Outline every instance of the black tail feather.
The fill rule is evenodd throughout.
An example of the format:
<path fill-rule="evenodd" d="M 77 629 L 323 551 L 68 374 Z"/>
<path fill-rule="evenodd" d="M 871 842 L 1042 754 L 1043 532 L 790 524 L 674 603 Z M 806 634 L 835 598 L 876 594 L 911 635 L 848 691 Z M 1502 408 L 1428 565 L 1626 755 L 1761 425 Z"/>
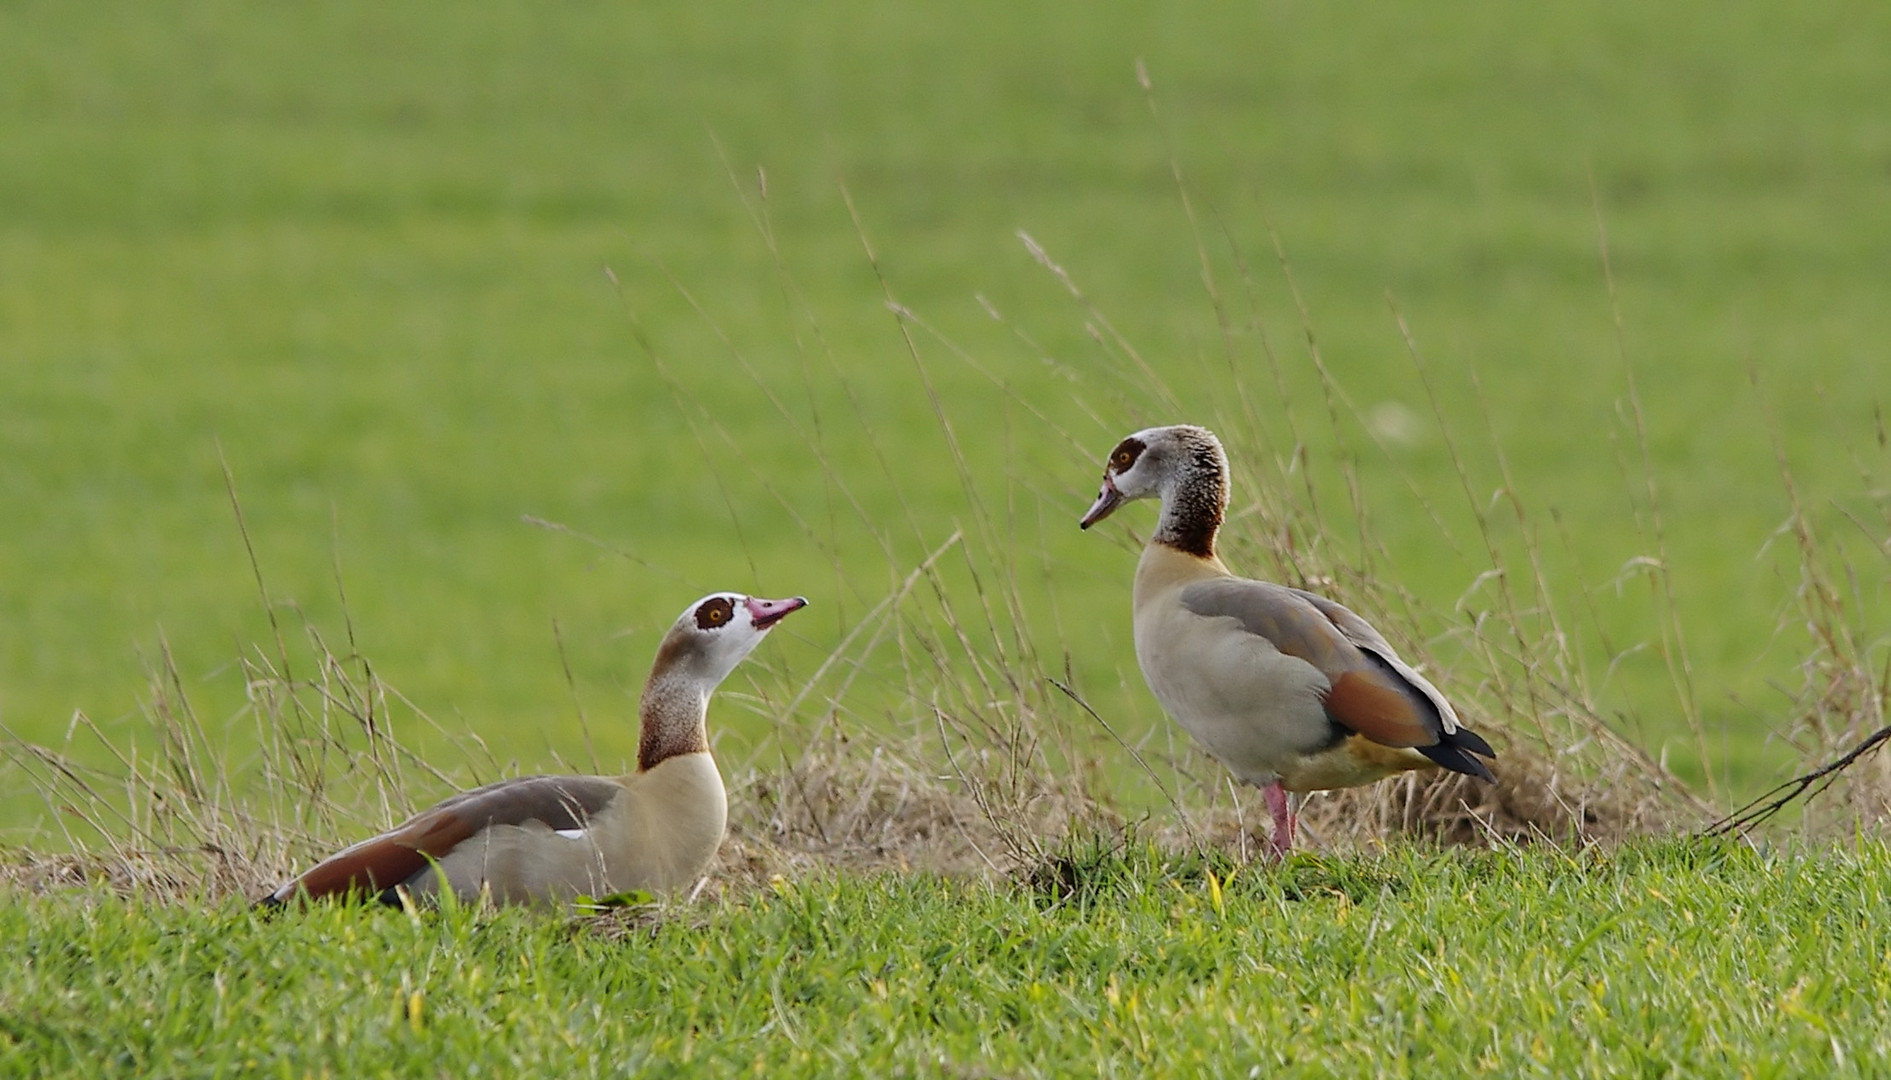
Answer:
<path fill-rule="evenodd" d="M 1444 737 L 1444 742 L 1456 745 L 1485 758 L 1493 759 L 1497 758 L 1497 753 L 1484 738 L 1472 730 L 1461 727 L 1456 731 Z"/>
<path fill-rule="evenodd" d="M 1489 783 L 1496 783 L 1496 777 L 1477 755 L 1494 759 L 1497 755 L 1485 739 L 1468 729 L 1461 728 L 1445 736 L 1438 744 L 1417 747 L 1418 751 L 1447 770 L 1472 776 Z"/>

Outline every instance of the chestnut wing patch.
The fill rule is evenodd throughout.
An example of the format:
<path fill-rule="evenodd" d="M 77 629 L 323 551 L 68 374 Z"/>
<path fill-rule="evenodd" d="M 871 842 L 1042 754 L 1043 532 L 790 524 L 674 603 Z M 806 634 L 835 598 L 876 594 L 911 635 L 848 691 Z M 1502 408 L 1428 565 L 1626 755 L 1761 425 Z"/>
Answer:
<path fill-rule="evenodd" d="M 372 895 L 401 884 L 475 833 L 469 821 L 437 807 L 380 836 L 355 844 L 319 863 L 270 898 L 282 901 L 300 891 L 313 898 L 359 894 Z"/>
<path fill-rule="evenodd" d="M 1422 747 L 1438 742 L 1443 730 L 1436 724 L 1435 713 L 1428 714 L 1417 706 L 1413 694 L 1386 678 L 1358 671 L 1347 671 L 1335 678 L 1324 703 L 1328 716 L 1339 724 L 1385 746 L 1400 747 Z"/>
<path fill-rule="evenodd" d="M 581 830 L 623 790 L 620 784 L 606 778 L 543 776 L 499 781 L 452 797 L 390 831 L 350 847 L 325 860 L 271 896 L 271 900 L 282 901 L 301 891 L 313 897 L 353 894 L 375 894 L 399 885 L 483 830 L 498 825 L 523 825 L 536 820 L 551 830 Z"/>

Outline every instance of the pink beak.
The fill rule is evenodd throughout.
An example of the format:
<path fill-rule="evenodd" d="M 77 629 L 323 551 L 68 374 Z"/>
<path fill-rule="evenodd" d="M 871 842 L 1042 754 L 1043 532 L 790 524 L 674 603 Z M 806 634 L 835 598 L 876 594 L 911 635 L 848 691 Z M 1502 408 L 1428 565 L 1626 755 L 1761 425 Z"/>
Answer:
<path fill-rule="evenodd" d="M 770 600 L 750 597 L 745 600 L 754 628 L 758 630 L 767 630 L 789 614 L 808 605 L 808 601 L 802 597 L 795 597 L 779 600 Z"/>
<path fill-rule="evenodd" d="M 1108 475 L 1105 475 L 1101 490 L 1095 502 L 1080 521 L 1080 529 L 1086 529 L 1108 517 L 1125 500 Z"/>

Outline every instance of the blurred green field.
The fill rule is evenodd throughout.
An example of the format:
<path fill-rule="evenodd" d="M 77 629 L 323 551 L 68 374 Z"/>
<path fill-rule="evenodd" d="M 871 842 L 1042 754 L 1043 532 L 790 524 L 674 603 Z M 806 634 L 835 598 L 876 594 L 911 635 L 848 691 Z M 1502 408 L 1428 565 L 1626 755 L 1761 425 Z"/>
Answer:
<path fill-rule="evenodd" d="M 1133 734 L 1157 720 L 1129 653 L 1129 546 L 1076 532 L 1104 449 L 1142 424 L 1211 417 L 1285 459 L 1297 430 L 1333 521 L 1349 525 L 1337 462 L 1354 455 L 1384 574 L 1448 618 L 1486 564 L 1470 511 L 1501 484 L 1483 412 L 1545 534 L 1549 575 L 1626 730 L 1700 776 L 1665 670 L 1647 581 L 1608 582 L 1653 547 L 1596 221 L 1606 221 L 1625 350 L 1635 369 L 1712 768 L 1745 790 L 1797 761 L 1776 739 L 1807 643 L 1787 614 L 1796 578 L 1767 542 L 1789 511 L 1768 440 L 1775 424 L 1806 502 L 1857 567 L 1860 618 L 1886 611 L 1880 519 L 1891 208 L 1891 7 L 1617 2 L 1568 9 L 1468 4 L 1199 3 L 1111 12 L 1078 5 L 330 4 L 5 4 L 0 20 L 0 722 L 27 738 L 58 740 L 76 709 L 130 737 L 162 638 L 205 717 L 232 716 L 245 698 L 234 656 L 271 635 L 224 487 L 219 452 L 231 467 L 268 590 L 340 639 L 339 566 L 354 634 L 382 676 L 448 728 L 473 730 L 528 770 L 579 750 L 578 702 L 608 763 L 632 752 L 631 703 L 656 636 L 685 603 L 711 588 L 808 594 L 818 606 L 778 637 L 754 686 L 773 699 L 792 692 L 902 573 L 956 530 L 988 524 L 1017 555 L 1028 632 L 1046 668 L 1072 671 L 1101 712 Z M 1277 231 L 1332 376 L 1385 443 L 1377 449 L 1349 413 L 1334 432 L 1269 228 Z M 1040 241 L 1177 398 L 1163 403 L 1015 235 Z M 896 299 L 919 318 L 915 365 L 841 194 L 845 185 Z M 1387 300 L 1393 298 L 1424 352 L 1446 422 L 1436 422 Z M 758 744 L 769 725 L 725 707 L 717 736 L 732 756 Z M 928 394 L 935 392 L 975 483 L 964 485 Z M 524 514 L 569 525 L 635 558 L 525 523 Z M 1197 234 L 1233 326 L 1224 336 L 1198 253 Z M 1264 367 L 1258 324 L 1281 359 L 1285 399 Z M 1469 461 L 1469 500 L 1446 452 L 1447 431 Z"/>

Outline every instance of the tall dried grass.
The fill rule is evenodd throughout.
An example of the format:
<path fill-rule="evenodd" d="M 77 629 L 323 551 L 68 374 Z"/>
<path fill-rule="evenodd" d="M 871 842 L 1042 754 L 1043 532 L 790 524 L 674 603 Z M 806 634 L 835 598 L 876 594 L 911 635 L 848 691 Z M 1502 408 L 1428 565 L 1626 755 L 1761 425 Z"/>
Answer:
<path fill-rule="evenodd" d="M 956 533 L 923 539 L 912 515 L 888 525 L 866 512 L 822 435 L 730 346 L 804 452 L 822 463 L 844 527 L 873 534 L 885 566 L 844 565 L 827 526 L 798 519 L 841 578 L 868 580 L 884 571 L 889 586 L 807 678 L 770 707 L 784 734 L 743 762 L 723 762 L 732 791 L 731 834 L 714 880 L 724 889 L 818 866 L 917 868 L 1001 875 L 1049 856 L 1070 834 L 1138 828 L 1170 844 L 1222 848 L 1250 858 L 1258 823 L 1224 771 L 1165 728 L 1123 733 L 1089 704 L 1060 660 L 1058 642 L 1032 632 L 1028 598 L 1052 576 L 1041 552 L 1021 548 L 960 449 L 961 424 L 933 388 L 934 353 L 983 372 L 978 360 L 901 303 L 882 276 L 887 307 L 960 476 L 967 513 Z M 1427 773 L 1310 800 L 1303 817 L 1317 846 L 1364 850 L 1405 836 L 1443 844 L 1542 843 L 1580 845 L 1699 825 L 1718 816 L 1715 800 L 1692 791 L 1606 720 L 1571 615 L 1546 579 L 1539 522 L 1488 428 L 1499 473 L 1496 498 L 1484 498 L 1433 389 L 1433 404 L 1487 561 L 1449 610 L 1439 610 L 1383 577 L 1354 435 L 1374 428 L 1325 361 L 1284 252 L 1275 252 L 1299 315 L 1303 359 L 1318 375 L 1325 435 L 1340 448 L 1330 467 L 1308 454 L 1303 404 L 1292 402 L 1249 264 L 1230 242 L 1240 290 L 1229 298 L 1198 223 L 1194 239 L 1226 352 L 1210 414 L 1180 415 L 1177 394 L 1050 253 L 1026 235 L 1025 249 L 1061 285 L 1095 345 L 1094 377 L 1122 388 L 1112 408 L 1091 416 L 1102 431 L 1187 419 L 1219 430 L 1242 478 L 1224 542 L 1232 563 L 1260 576 L 1333 594 L 1383 627 L 1402 651 L 1449 689 L 1463 717 L 1501 747 L 1497 786 Z M 274 637 L 241 657 L 250 703 L 240 716 L 206 724 L 166 650 L 153 663 L 142 739 L 120 746 L 81 713 L 58 748 L 7 739 L 6 756 L 47 802 L 51 844 L 14 853 L 7 872 L 16 885 L 40 890 L 89 881 L 160 896 L 255 895 L 334 846 L 394 822 L 434 798 L 502 771 L 476 738 L 447 732 L 380 679 L 346 627 L 340 645 L 271 597 L 255 551 L 256 585 Z M 1883 586 L 1891 500 L 1867 470 L 1873 519 L 1849 517 L 1871 554 L 1816 537 L 1781 452 L 1781 476 L 1795 509 L 1780 533 L 1797 553 L 1796 610 L 1810 640 L 1792 733 L 1809 761 L 1883 726 L 1891 648 L 1861 625 L 1847 595 Z M 1062 446 L 1067 476 L 1005 476 L 1004 483 L 1077 513 L 1088 498 L 1100 447 L 1087 445 L 992 375 L 993 392 Z M 735 453 L 767 491 L 766 464 L 739 455 L 741 442 L 653 350 L 651 358 L 705 452 Z M 1842 820 L 1880 822 L 1891 805 L 1891 765 L 1875 760 L 1845 775 Z M 1679 618 L 1666 601 L 1655 636 L 1674 676 L 1679 709 L 1696 718 Z M 814 332 L 800 341 L 807 369 L 849 384 L 785 268 L 784 290 Z M 420 760 L 404 737 L 421 727 L 451 738 L 460 759 L 445 767 Z M 1653 586 L 1666 596 L 1664 541 L 1655 484 L 1646 482 Z M 854 411 L 890 490 L 900 491 L 900 473 L 858 402 Z M 1126 803 L 1116 781 L 1129 773 L 1156 796 L 1154 808 Z M 775 250 L 764 185 L 749 198 L 759 236 Z M 849 701 L 868 683 L 887 714 L 875 720 L 853 713 Z M 1395 307 L 1416 370 L 1431 391 L 1428 363 Z M 1496 538 L 1501 528 L 1524 538 L 1521 559 Z M 878 257 L 856 217 L 867 262 L 880 274 Z M 1177 184 L 1193 223 L 1195 211 L 1178 167 Z M 902 559 L 918 538 L 925 556 Z"/>

